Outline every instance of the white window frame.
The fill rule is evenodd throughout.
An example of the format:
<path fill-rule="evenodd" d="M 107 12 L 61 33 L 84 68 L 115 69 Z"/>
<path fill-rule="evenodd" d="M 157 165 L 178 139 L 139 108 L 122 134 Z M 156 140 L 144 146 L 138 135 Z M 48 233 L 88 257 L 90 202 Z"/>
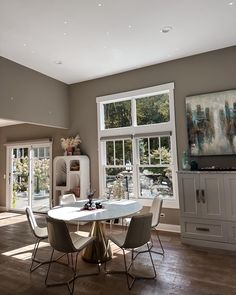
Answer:
<path fill-rule="evenodd" d="M 14 142 L 5 144 L 6 148 L 6 156 L 7 154 L 6 161 L 6 209 L 8 210 L 12 209 L 11 206 L 11 199 L 9 195 L 10 189 L 10 173 L 12 173 L 10 165 L 10 161 L 11 153 L 12 149 L 24 148 L 28 148 L 30 153 L 29 156 L 29 170 L 32 171 L 32 163 L 33 149 L 36 148 L 44 147 L 48 147 L 50 151 L 50 160 L 49 181 L 50 185 L 49 202 L 49 206 L 51 209 L 52 203 L 52 193 L 53 189 L 52 184 L 52 140 L 50 139 L 47 139 L 43 140 L 34 140 L 30 141 Z M 29 175 L 29 195 L 32 196 L 32 191 L 31 193 L 32 188 L 31 186 L 32 182 L 31 177 L 31 172 Z M 29 206 L 31 207 L 32 203 L 32 199 L 30 197 L 29 199 Z"/>
<path fill-rule="evenodd" d="M 132 91 L 109 95 L 96 98 L 97 108 L 98 144 L 99 172 L 99 191 L 100 195 L 104 194 L 105 190 L 104 169 L 103 169 L 105 157 L 104 140 L 121 139 L 127 137 L 141 137 L 158 136 L 167 134 L 171 134 L 171 140 L 172 162 L 173 168 L 172 175 L 174 198 L 172 199 L 164 199 L 164 207 L 169 208 L 179 208 L 178 186 L 176 172 L 178 170 L 177 163 L 176 131 L 175 124 L 174 94 L 174 93 L 174 82 Z M 169 109 L 170 119 L 168 122 L 146 125 L 141 125 L 137 126 L 136 117 L 136 107 L 131 107 L 132 126 L 126 127 L 106 129 L 104 127 L 104 103 L 112 103 L 120 101 L 131 100 L 131 106 L 136 103 L 136 99 L 147 96 L 157 95 L 164 93 L 169 93 Z M 151 199 L 142 199 L 139 195 L 138 199 L 142 202 L 143 205 L 151 205 Z M 134 185 L 134 194 L 137 195 L 138 191 L 135 189 L 137 185 L 137 181 L 136 177 L 133 177 Z M 133 153 L 136 153 L 137 148 L 136 145 L 136 139 L 133 142 Z M 134 162 L 133 164 L 134 170 L 137 169 L 137 164 L 134 156 Z"/>

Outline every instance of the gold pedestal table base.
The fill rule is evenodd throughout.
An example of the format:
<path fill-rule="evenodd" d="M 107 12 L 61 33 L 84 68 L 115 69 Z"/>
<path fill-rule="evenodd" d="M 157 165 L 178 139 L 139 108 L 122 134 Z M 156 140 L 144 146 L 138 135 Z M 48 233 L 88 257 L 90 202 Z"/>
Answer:
<path fill-rule="evenodd" d="M 102 263 L 111 259 L 112 257 L 112 253 L 111 249 L 110 244 L 105 234 L 104 229 L 104 224 L 103 224 L 99 221 L 94 221 L 91 228 L 89 236 L 94 236 L 96 239 L 93 243 L 86 247 L 83 254 L 83 258 L 86 262 L 95 263 L 101 262 Z"/>

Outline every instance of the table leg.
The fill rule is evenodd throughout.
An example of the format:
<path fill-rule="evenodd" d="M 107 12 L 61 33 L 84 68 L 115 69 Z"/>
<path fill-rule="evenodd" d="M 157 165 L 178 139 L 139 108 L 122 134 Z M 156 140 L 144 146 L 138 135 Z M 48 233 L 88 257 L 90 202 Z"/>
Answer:
<path fill-rule="evenodd" d="M 109 260 L 112 258 L 112 254 L 110 244 L 105 234 L 102 223 L 98 221 L 94 221 L 91 228 L 90 232 L 90 236 L 92 236 L 96 237 L 96 239 L 92 244 L 88 245 L 84 251 L 83 256 L 82 256 L 84 260 L 91 263 L 104 262 Z"/>

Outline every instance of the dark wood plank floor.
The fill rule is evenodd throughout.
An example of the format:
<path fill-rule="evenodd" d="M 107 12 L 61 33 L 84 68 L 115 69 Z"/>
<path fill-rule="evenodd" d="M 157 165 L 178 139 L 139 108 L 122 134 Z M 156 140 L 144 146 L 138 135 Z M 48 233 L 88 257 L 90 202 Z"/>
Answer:
<path fill-rule="evenodd" d="M 160 234 L 166 252 L 164 257 L 158 255 L 154 255 L 154 260 L 158 277 L 154 280 L 138 280 L 131 291 L 127 290 L 125 278 L 123 275 L 105 275 L 103 269 L 98 276 L 80 278 L 76 282 L 75 294 L 87 295 L 88 294 L 95 294 L 102 295 L 109 294 L 113 295 L 138 294 L 146 295 L 161 294 L 175 295 L 179 294 L 184 295 L 236 295 L 236 253 L 216 250 L 208 250 L 182 245 L 178 234 L 164 233 Z M 29 269 L 31 261 L 30 257 L 34 243 L 34 239 L 25 216 L 13 213 L 0 213 L 0 295 L 11 294 L 68 294 L 67 287 L 46 288 L 44 284 L 45 272 L 48 266 L 42 266 L 30 275 Z M 114 247 L 114 258 L 108 265 L 108 267 L 117 269 L 122 266 L 123 261 L 122 255 Z M 55 264 L 52 269 L 53 279 L 60 279 L 68 273 L 62 265 Z M 95 266 L 84 262 L 80 259 L 79 264 L 81 271 L 93 271 Z M 49 258 L 50 248 L 48 244 L 44 244 L 44 247 L 40 249 L 40 257 Z M 144 255 L 138 259 L 137 264 L 148 267 L 149 263 L 148 256 Z M 44 224 L 44 217 L 40 216 L 38 219 L 40 224 Z"/>

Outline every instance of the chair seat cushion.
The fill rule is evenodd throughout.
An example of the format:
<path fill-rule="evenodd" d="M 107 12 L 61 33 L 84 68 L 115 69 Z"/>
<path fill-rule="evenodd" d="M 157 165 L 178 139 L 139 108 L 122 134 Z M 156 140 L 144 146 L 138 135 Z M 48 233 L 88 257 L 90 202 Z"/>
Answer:
<path fill-rule="evenodd" d="M 71 232 L 70 235 L 72 242 L 76 250 L 81 250 L 93 241 L 95 240 L 95 237 L 87 237 L 81 236 L 77 233 L 75 232 Z"/>
<path fill-rule="evenodd" d="M 48 232 L 46 227 L 41 228 L 41 227 L 36 226 L 34 229 L 35 235 L 39 238 L 47 238 L 48 236 Z"/>
<path fill-rule="evenodd" d="M 121 232 L 123 233 L 116 234 L 112 234 L 108 235 L 108 239 L 109 239 L 113 242 L 120 247 L 122 247 L 124 243 L 126 236 L 126 232 Z"/>

